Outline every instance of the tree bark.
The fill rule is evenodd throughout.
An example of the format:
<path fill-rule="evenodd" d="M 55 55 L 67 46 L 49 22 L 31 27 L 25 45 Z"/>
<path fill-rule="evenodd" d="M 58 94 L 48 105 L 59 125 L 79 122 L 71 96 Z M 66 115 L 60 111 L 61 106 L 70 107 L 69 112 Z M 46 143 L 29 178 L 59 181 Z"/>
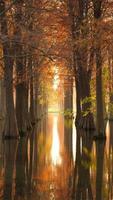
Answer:
<path fill-rule="evenodd" d="M 2 134 L 4 130 L 5 121 L 6 111 L 6 104 L 5 91 L 5 87 L 4 80 L 1 80 L 0 83 L 0 128 L 1 132 L 0 130 L 1 134 L 0 139 L 2 139 Z"/>
<path fill-rule="evenodd" d="M 13 88 L 13 65 L 14 61 L 12 55 L 12 46 L 10 42 L 10 40 L 8 36 L 7 24 L 7 20 L 5 12 L 1 15 L 0 22 L 1 20 L 1 34 L 7 36 L 7 40 L 2 42 L 3 50 L 4 62 L 5 72 L 4 74 L 5 78 L 6 96 L 6 113 L 7 113 L 5 126 L 4 135 L 5 138 L 17 138 L 18 136 L 18 132 L 16 118 L 14 105 Z M 0 3 L 0 12 L 4 11 L 5 9 L 5 4 L 4 0 L 2 0 Z"/>
<path fill-rule="evenodd" d="M 17 138 L 19 136 L 18 133 L 17 124 L 15 110 L 14 106 L 13 91 L 13 85 L 12 80 L 13 80 L 12 76 L 13 72 L 13 68 L 12 63 L 10 66 L 9 61 L 7 62 L 5 58 L 6 64 L 4 64 L 8 67 L 5 68 L 5 79 L 6 95 L 6 113 L 7 113 L 5 126 L 4 133 L 4 137 L 7 138 Z"/>
<path fill-rule="evenodd" d="M 16 112 L 17 120 L 19 131 L 21 135 L 21 136 L 25 134 L 27 130 L 28 122 L 28 86 L 26 78 L 26 73 L 27 69 L 26 64 L 26 56 L 23 57 L 22 53 L 23 54 L 27 53 L 26 52 L 24 49 L 22 42 L 21 44 L 22 34 L 21 28 L 22 14 L 23 16 L 22 9 L 23 1 L 19 1 L 16 3 L 15 10 L 16 8 L 15 20 L 15 24 L 16 24 L 15 29 L 15 33 L 14 37 L 16 42 L 17 40 L 17 38 L 20 43 L 15 43 L 15 47 L 16 63 L 17 82 L 16 91 Z"/>
<path fill-rule="evenodd" d="M 113 119 L 113 55 L 109 56 L 108 60 L 109 66 L 108 65 L 109 69 L 109 98 L 108 113 L 108 118 L 111 122 Z M 110 52 L 108 53 L 110 54 Z"/>
<path fill-rule="evenodd" d="M 80 83 L 77 79 L 76 82 L 76 119 L 75 124 L 78 125 L 79 123 L 79 122 L 81 115 L 81 111 L 80 98 Z"/>
<path fill-rule="evenodd" d="M 28 120 L 29 122 L 28 117 L 28 90 L 25 83 L 22 83 L 16 86 L 16 113 L 17 119 L 19 130 L 21 136 L 25 134 L 27 130 L 28 126 Z"/>
<path fill-rule="evenodd" d="M 96 99 L 97 113 L 96 122 L 97 130 L 98 134 L 103 134 L 104 132 L 104 118 L 103 103 L 103 96 L 102 81 L 102 61 L 100 49 L 96 49 Z"/>
<path fill-rule="evenodd" d="M 101 19 L 102 11 L 102 1 L 100 0 L 96 1 L 98 0 L 93 0 L 94 12 L 94 18 L 96 19 L 96 28 L 95 26 L 96 32 L 96 38 L 95 36 L 96 44 L 95 50 L 96 60 L 96 110 L 97 114 L 96 119 L 96 123 L 97 131 L 98 135 L 104 135 L 104 116 L 103 103 L 103 99 L 102 82 L 102 62 L 101 51 L 100 40 L 99 36 L 100 38 L 99 27 L 97 25 L 98 25 L 98 21 Z"/>
<path fill-rule="evenodd" d="M 70 161 L 72 157 L 72 134 L 73 118 L 72 114 L 73 108 L 73 97 L 72 99 L 73 93 L 72 91 L 73 89 L 71 84 L 71 88 L 68 87 L 63 89 L 66 91 L 64 91 L 65 95 L 64 104 L 64 111 L 68 111 L 67 114 L 69 113 L 70 114 L 65 116 L 64 114 L 64 125 L 65 123 L 64 132 L 64 143 L 66 151 L 69 156 Z"/>
<path fill-rule="evenodd" d="M 69 13 L 72 25 L 71 24 L 72 38 L 74 44 L 76 40 L 77 41 L 79 42 L 82 38 L 83 40 L 83 44 L 78 46 L 78 44 L 76 45 L 73 44 L 73 57 L 75 74 L 76 86 L 77 113 L 76 120 L 76 124 L 78 124 L 80 128 L 87 129 L 95 129 L 94 121 L 93 119 L 93 115 L 91 112 L 91 103 L 87 103 L 83 105 L 82 106 L 82 101 L 86 98 L 90 98 L 91 94 L 90 93 L 90 84 L 92 67 L 89 62 L 88 59 L 88 57 L 93 58 L 89 55 L 90 53 L 88 50 L 88 45 L 84 44 L 85 37 L 89 36 L 88 35 L 88 31 L 89 30 L 85 29 L 87 21 L 88 5 L 88 1 L 83 1 L 79 0 L 74 3 L 73 1 L 69 0 L 68 3 L 69 9 Z M 73 8 L 75 5 L 76 13 L 76 15 Z M 85 118 L 84 116 L 85 113 Z"/>
<path fill-rule="evenodd" d="M 6 112 L 6 106 L 5 93 L 5 87 L 4 80 L 1 80 L 0 83 L 0 117 L 1 119 L 5 118 Z"/>

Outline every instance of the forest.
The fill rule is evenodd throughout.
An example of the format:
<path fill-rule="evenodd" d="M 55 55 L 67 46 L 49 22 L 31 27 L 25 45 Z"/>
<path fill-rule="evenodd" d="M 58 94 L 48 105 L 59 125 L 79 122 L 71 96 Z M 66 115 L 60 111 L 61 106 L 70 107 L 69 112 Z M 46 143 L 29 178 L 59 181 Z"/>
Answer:
<path fill-rule="evenodd" d="M 113 54 L 112 50 L 113 46 L 113 0 L 0 0 L 0 200 L 95 200 L 113 200 L 113 190 L 112 186 L 113 182 Z"/>

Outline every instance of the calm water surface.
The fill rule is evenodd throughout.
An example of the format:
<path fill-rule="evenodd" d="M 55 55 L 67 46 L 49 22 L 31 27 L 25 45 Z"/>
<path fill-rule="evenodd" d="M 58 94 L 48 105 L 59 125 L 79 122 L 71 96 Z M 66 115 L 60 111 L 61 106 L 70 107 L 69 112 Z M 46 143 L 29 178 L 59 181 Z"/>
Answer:
<path fill-rule="evenodd" d="M 76 130 L 71 119 L 64 119 L 63 115 L 55 114 L 48 114 L 38 125 L 33 131 L 28 133 L 28 138 L 24 138 L 17 141 L 1 141 L 0 144 L 0 200 L 112 200 L 113 198 L 113 122 L 108 122 L 106 130 L 107 138 L 106 143 L 101 141 L 95 142 L 93 140 L 93 132 L 87 132 L 80 130 Z"/>

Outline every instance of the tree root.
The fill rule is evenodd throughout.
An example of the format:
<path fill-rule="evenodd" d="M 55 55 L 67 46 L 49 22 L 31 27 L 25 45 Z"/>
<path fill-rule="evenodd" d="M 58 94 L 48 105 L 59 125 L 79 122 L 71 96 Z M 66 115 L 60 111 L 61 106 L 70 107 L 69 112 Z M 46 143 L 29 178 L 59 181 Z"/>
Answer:
<path fill-rule="evenodd" d="M 85 117 L 81 117 L 81 120 L 80 118 L 78 122 L 78 118 L 76 122 L 78 127 L 79 128 L 87 130 L 95 130 L 95 127 L 93 115 L 90 113 L 86 116 Z"/>

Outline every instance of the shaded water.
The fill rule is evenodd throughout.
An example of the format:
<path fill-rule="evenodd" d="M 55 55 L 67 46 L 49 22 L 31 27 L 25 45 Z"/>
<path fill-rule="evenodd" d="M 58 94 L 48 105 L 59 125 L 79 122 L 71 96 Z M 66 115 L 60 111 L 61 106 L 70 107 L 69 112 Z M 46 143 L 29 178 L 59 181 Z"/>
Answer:
<path fill-rule="evenodd" d="M 0 200 L 74 200 L 113 200 L 113 122 L 109 122 L 106 129 L 107 135 L 107 139 L 106 143 L 101 141 L 95 142 L 93 140 L 93 133 L 75 129 L 73 125 L 73 121 L 68 119 L 64 119 L 63 115 L 52 113 L 54 114 L 48 114 L 29 135 L 28 138 L 24 138 L 17 141 L 5 141 L 0 143 Z"/>

